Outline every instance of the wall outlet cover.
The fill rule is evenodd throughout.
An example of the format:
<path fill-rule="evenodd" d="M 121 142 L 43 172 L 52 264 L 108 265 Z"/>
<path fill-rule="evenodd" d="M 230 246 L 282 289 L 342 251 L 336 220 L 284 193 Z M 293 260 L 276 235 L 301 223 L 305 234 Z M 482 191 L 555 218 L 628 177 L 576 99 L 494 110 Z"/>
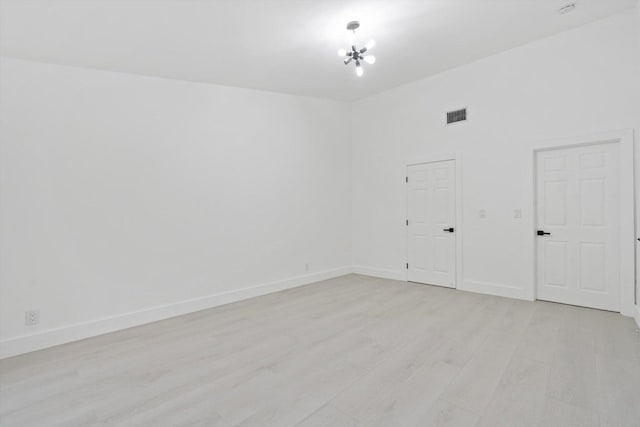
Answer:
<path fill-rule="evenodd" d="M 25 325 L 27 326 L 31 326 L 35 325 L 39 323 L 39 317 L 40 315 L 39 310 L 28 310 L 30 311 L 25 311 Z"/>

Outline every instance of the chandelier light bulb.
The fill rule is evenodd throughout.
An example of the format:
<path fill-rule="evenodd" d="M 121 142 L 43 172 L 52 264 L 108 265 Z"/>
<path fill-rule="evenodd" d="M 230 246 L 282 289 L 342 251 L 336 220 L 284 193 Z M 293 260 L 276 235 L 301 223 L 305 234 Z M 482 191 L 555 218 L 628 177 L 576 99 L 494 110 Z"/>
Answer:
<path fill-rule="evenodd" d="M 363 73 L 363 68 L 359 65 L 357 65 L 356 68 L 356 73 L 358 77 L 362 77 Z"/>
<path fill-rule="evenodd" d="M 375 41 L 373 40 L 368 41 L 365 45 L 366 49 L 368 50 L 374 47 L 375 45 Z"/>
<path fill-rule="evenodd" d="M 369 55 L 363 58 L 366 63 L 370 64 L 374 64 L 376 61 L 376 60 L 375 56 Z"/>
<path fill-rule="evenodd" d="M 338 53 L 338 55 L 342 57 L 346 56 L 346 49 L 342 48 L 340 49 L 339 49 L 337 53 Z"/>

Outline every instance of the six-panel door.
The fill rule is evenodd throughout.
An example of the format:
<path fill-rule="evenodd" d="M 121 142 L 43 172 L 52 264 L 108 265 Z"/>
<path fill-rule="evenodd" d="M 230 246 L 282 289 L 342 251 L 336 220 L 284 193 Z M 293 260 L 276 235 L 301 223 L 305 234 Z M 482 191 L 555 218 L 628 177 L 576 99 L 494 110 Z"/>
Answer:
<path fill-rule="evenodd" d="M 620 311 L 619 290 L 618 224 L 619 220 L 618 180 L 618 145 L 614 143 L 599 144 L 565 149 L 558 149 L 538 152 L 536 156 L 536 204 L 537 230 L 551 234 L 536 235 L 537 249 L 537 299 L 616 311 Z"/>
<path fill-rule="evenodd" d="M 455 245 L 456 210 L 455 179 L 455 160 L 408 166 L 408 281 L 450 287 L 455 287 L 456 254 Z"/>

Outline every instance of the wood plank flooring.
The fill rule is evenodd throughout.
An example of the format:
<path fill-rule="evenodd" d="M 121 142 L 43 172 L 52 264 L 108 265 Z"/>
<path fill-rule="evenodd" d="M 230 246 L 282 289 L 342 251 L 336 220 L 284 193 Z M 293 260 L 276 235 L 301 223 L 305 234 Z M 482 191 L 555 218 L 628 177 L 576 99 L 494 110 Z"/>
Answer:
<path fill-rule="evenodd" d="M 528 302 L 356 275 L 351 275 L 0 361 L 0 426 L 376 426 L 640 426 L 640 336 L 632 320 L 613 313 L 542 302 Z"/>

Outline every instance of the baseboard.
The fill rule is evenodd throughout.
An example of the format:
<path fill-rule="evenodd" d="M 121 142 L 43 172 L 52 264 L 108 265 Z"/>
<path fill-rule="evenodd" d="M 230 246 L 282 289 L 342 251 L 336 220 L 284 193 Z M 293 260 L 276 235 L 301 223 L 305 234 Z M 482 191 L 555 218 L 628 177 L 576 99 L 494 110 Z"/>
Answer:
<path fill-rule="evenodd" d="M 463 283 L 462 290 L 472 292 L 504 297 L 511 298 L 528 300 L 525 288 L 520 288 L 512 287 L 500 284 L 469 280 L 464 280 Z"/>
<path fill-rule="evenodd" d="M 5 358 L 96 336 L 177 316 L 279 291 L 333 278 L 352 273 L 354 269 L 350 266 L 343 267 L 286 279 L 213 295 L 183 301 L 167 305 L 154 307 L 146 309 L 59 328 L 47 330 L 30 335 L 21 336 L 0 341 L 0 360 Z"/>
<path fill-rule="evenodd" d="M 519 299 L 530 300 L 527 296 L 526 289 L 507 286 L 501 284 L 477 281 L 469 280 L 464 280 L 463 285 L 460 290 L 497 296 Z M 402 281 L 407 281 L 406 270 L 392 270 L 363 266 L 353 266 L 353 273 L 369 276 Z"/>
<path fill-rule="evenodd" d="M 635 307 L 634 316 L 635 321 L 639 329 L 640 327 L 640 305 L 636 305 Z"/>
<path fill-rule="evenodd" d="M 406 281 L 407 279 L 405 270 L 394 270 L 382 269 L 364 266 L 354 266 L 352 270 L 353 273 L 369 276 L 382 278 L 394 280 Z"/>

